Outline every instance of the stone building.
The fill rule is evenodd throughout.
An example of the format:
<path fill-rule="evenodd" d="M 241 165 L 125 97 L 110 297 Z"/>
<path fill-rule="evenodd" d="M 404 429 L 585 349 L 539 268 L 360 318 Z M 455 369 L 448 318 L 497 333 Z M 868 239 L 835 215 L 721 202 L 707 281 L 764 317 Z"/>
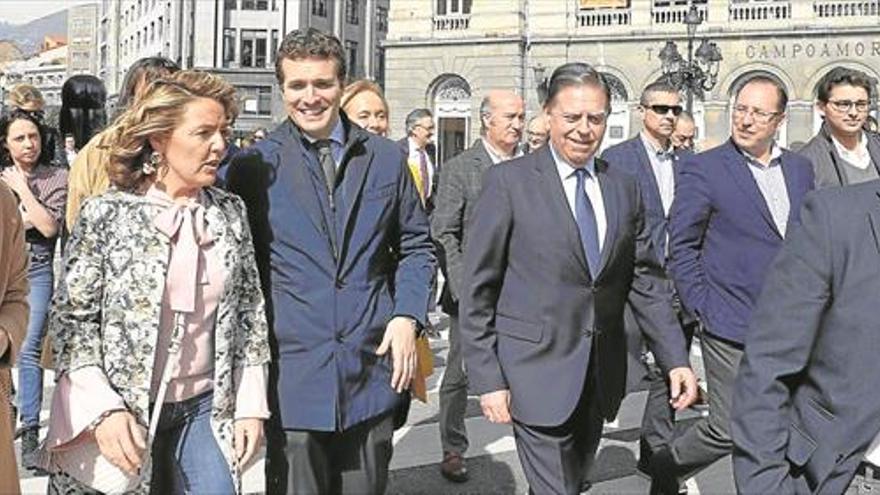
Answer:
<path fill-rule="evenodd" d="M 85 4 L 72 7 L 68 9 L 67 22 L 68 57 L 67 66 L 67 76 L 79 74 L 96 74 L 97 68 L 96 48 L 97 44 L 97 26 L 98 4 Z"/>
<path fill-rule="evenodd" d="M 312 26 L 333 33 L 343 41 L 353 76 L 377 78 L 384 72 L 384 60 L 380 43 L 387 30 L 388 0 L 102 0 L 99 16 L 99 76 L 104 80 L 111 98 L 118 94 L 125 73 L 133 62 L 142 57 L 160 55 L 175 61 L 183 68 L 197 68 L 220 74 L 236 87 L 240 97 L 240 114 L 236 124 L 237 130 L 243 133 L 258 127 L 270 127 L 285 116 L 274 74 L 275 51 L 286 33 L 298 28 Z"/>
<path fill-rule="evenodd" d="M 511 88 L 525 96 L 529 116 L 539 111 L 538 79 L 548 76 L 554 67 L 569 61 L 586 61 L 609 75 L 614 91 L 613 105 L 604 146 L 624 140 L 641 129 L 636 110 L 641 89 L 662 75 L 659 53 L 668 39 L 674 41 L 686 57 L 687 35 L 683 20 L 690 6 L 689 0 L 523 0 L 516 2 L 497 0 L 397 0 L 391 6 L 389 31 L 385 44 L 387 62 L 386 85 L 395 137 L 403 134 L 403 118 L 410 109 L 423 106 L 433 109 L 437 120 L 439 153 L 445 159 L 467 146 L 479 135 L 478 107 L 482 95 L 490 88 Z M 880 79 L 880 0 L 693 0 L 704 20 L 696 32 L 696 42 L 708 37 L 718 45 L 723 57 L 714 88 L 694 105 L 700 145 L 704 149 L 718 144 L 729 136 L 731 97 L 739 86 L 758 73 L 778 79 L 790 94 L 787 124 L 780 130 L 779 141 L 785 144 L 809 140 L 820 122 L 813 105 L 816 83 L 831 67 L 842 65 L 862 70 Z"/>

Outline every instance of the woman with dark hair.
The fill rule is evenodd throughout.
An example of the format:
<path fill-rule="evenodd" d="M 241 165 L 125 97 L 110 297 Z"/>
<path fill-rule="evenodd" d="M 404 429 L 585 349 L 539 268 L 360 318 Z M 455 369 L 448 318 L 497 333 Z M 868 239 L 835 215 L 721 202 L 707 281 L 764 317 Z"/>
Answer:
<path fill-rule="evenodd" d="M 30 84 L 20 83 L 13 87 L 7 94 L 6 105 L 13 110 L 19 110 L 29 113 L 42 125 L 45 121 L 45 101 L 39 89 Z M 69 165 L 55 129 L 47 127 L 43 133 L 41 145 L 43 158 L 54 165 L 67 168 Z"/>
<path fill-rule="evenodd" d="M 35 468 L 43 385 L 43 371 L 40 366 L 40 361 L 46 318 L 53 291 L 53 258 L 56 240 L 62 230 L 67 190 L 67 170 L 52 166 L 40 147 L 45 140 L 45 130 L 33 114 L 22 110 L 13 110 L 10 114 L 0 119 L 0 179 L 13 190 L 18 200 L 19 212 L 24 224 L 29 257 L 28 279 L 30 284 L 29 302 L 30 312 L 27 333 L 22 346 L 18 363 L 19 381 L 19 406 L 22 434 L 22 465 L 27 468 Z"/>
<path fill-rule="evenodd" d="M 85 199 L 102 193 L 107 190 L 110 184 L 105 167 L 110 160 L 106 142 L 107 137 L 105 131 L 93 136 L 78 153 L 70 168 L 69 191 L 67 202 L 66 217 L 67 224 L 71 229 L 75 223 L 81 204 Z M 140 59 L 132 64 L 125 76 L 116 110 L 121 113 L 135 102 L 146 89 L 152 81 L 166 77 L 178 71 L 179 67 L 170 60 L 160 57 L 149 57 Z"/>
<path fill-rule="evenodd" d="M 106 96 L 106 90 L 102 81 L 95 76 L 82 74 L 73 76 L 66 80 L 61 90 L 62 105 L 60 112 L 59 130 L 62 136 L 72 135 L 74 139 L 74 144 L 76 151 L 82 149 L 94 135 L 98 133 L 106 124 L 106 114 L 105 110 Z"/>

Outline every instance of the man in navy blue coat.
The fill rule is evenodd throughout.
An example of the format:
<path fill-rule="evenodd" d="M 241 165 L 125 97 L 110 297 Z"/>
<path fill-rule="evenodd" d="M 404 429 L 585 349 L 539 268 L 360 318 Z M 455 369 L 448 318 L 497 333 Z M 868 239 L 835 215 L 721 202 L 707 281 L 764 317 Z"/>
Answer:
<path fill-rule="evenodd" d="M 769 265 L 781 247 L 786 233 L 799 219 L 798 214 L 805 195 L 815 186 L 812 166 L 807 160 L 777 145 L 773 137 L 786 116 L 787 93 L 777 80 L 764 76 L 755 76 L 738 89 L 732 111 L 732 139 L 719 147 L 685 159 L 679 168 L 670 220 L 670 271 L 684 306 L 700 319 L 704 328 L 701 345 L 708 388 L 709 416 L 700 420 L 651 458 L 655 492 L 676 493 L 680 482 L 731 452 L 730 417 L 732 387 L 743 352 L 743 345 L 754 308 L 761 292 Z"/>
<path fill-rule="evenodd" d="M 667 82 L 657 81 L 646 86 L 642 92 L 639 109 L 644 129 L 633 138 L 607 149 L 602 156 L 612 168 L 628 173 L 637 179 L 645 211 L 645 221 L 656 256 L 665 268 L 667 259 L 667 218 L 674 196 L 675 172 L 684 153 L 674 149 L 671 137 L 682 112 L 678 90 Z M 645 378 L 649 379 L 650 387 L 643 417 L 638 468 L 647 474 L 651 455 L 669 442 L 674 432 L 674 411 L 668 404 L 668 384 L 656 364 L 648 364 L 643 358 L 643 338 L 631 310 L 627 308 L 625 315 L 625 328 L 628 351 L 628 389 L 632 389 Z M 683 311 L 676 297 L 676 311 L 688 349 L 697 323 L 693 316 Z"/>
<path fill-rule="evenodd" d="M 424 323 L 436 264 L 426 216 L 398 145 L 369 133 L 351 123 L 339 110 L 345 73 L 344 52 L 338 39 L 312 28 L 288 33 L 279 49 L 275 68 L 289 117 L 263 141 L 237 155 L 228 175 L 229 190 L 241 195 L 247 205 L 274 337 L 270 400 L 274 418 L 267 429 L 267 493 L 299 493 L 384 492 L 392 450 L 393 412 L 409 385 L 416 365 L 415 339 Z"/>

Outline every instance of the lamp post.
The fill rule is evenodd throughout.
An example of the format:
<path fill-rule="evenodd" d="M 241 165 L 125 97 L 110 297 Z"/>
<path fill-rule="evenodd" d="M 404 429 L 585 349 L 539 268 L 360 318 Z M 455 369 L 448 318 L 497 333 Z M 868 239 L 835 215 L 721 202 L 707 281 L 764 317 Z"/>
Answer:
<path fill-rule="evenodd" d="M 687 27 L 687 36 L 688 44 L 686 61 L 680 54 L 674 41 L 668 40 L 659 54 L 664 79 L 681 91 L 685 91 L 687 98 L 687 111 L 692 114 L 694 94 L 699 94 L 702 99 L 703 91 L 710 91 L 717 82 L 718 69 L 723 58 L 716 43 L 704 38 L 694 53 L 694 44 L 697 27 L 704 22 L 695 4 L 691 4 L 684 21 Z"/>

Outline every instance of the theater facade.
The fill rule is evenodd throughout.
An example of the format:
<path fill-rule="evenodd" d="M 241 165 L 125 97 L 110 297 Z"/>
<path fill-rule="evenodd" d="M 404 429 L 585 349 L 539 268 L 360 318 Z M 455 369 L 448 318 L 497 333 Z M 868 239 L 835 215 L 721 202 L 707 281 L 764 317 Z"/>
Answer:
<path fill-rule="evenodd" d="M 687 31 L 683 21 L 690 4 L 688 0 L 406 0 L 392 3 L 389 30 L 385 44 L 386 88 L 391 109 L 392 135 L 403 135 L 403 119 L 410 109 L 423 106 L 433 110 L 437 121 L 439 152 L 443 161 L 469 145 L 479 134 L 478 108 L 482 96 L 488 88 L 512 88 L 525 97 L 528 116 L 539 111 L 538 83 L 559 64 L 584 60 L 608 74 L 613 90 L 613 105 L 604 146 L 624 140 L 639 130 L 637 106 L 641 89 L 662 75 L 659 53 L 669 39 L 677 43 L 679 52 L 687 56 Z M 698 130 L 698 144 L 703 150 L 723 142 L 729 134 L 732 94 L 748 79 L 760 73 L 777 79 L 790 94 L 787 122 L 780 130 L 779 141 L 788 146 L 809 140 L 821 121 L 813 107 L 817 81 L 831 68 L 841 65 L 861 70 L 880 80 L 880 0 L 692 0 L 704 20 L 696 32 L 696 46 L 705 37 L 716 43 L 723 57 L 714 87 L 695 102 L 694 109 Z"/>

